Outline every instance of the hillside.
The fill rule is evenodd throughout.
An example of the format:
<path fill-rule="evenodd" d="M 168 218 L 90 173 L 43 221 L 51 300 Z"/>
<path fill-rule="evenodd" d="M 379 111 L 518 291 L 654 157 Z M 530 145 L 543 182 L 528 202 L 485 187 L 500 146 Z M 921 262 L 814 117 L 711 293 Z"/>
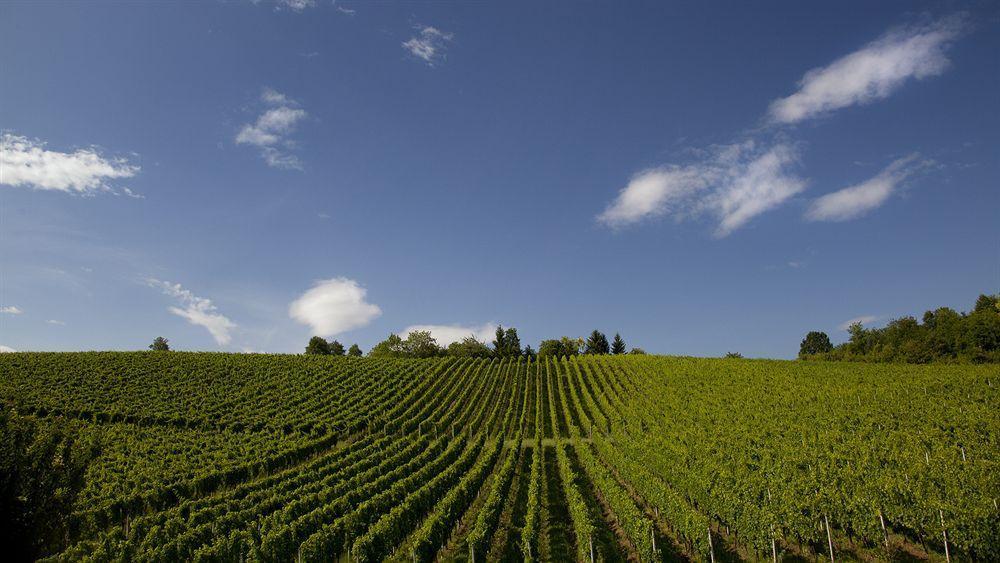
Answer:
<path fill-rule="evenodd" d="M 915 366 L 642 356 L 606 356 L 542 361 L 439 358 L 418 360 L 164 352 L 160 353 L 16 353 L 0 355 L 0 396 L 6 412 L 45 425 L 62 424 L 99 444 L 60 540 L 44 548 L 62 560 L 327 561 L 348 553 L 356 560 L 591 560 L 757 559 L 809 557 L 865 558 L 904 554 L 918 557 L 1000 559 L 1000 416 L 1000 391 L 995 366 Z"/>

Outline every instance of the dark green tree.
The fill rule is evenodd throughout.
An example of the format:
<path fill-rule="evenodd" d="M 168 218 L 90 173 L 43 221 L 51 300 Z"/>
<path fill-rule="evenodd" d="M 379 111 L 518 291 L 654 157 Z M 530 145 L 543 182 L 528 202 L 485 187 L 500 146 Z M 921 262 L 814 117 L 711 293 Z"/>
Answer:
<path fill-rule="evenodd" d="M 329 354 L 336 356 L 343 356 L 345 353 L 345 349 L 343 345 L 339 341 L 333 340 L 328 344 Z"/>
<path fill-rule="evenodd" d="M 647 353 L 641 348 L 640 348 L 635 347 L 630 350 L 629 354 L 644 355 Z"/>
<path fill-rule="evenodd" d="M 375 345 L 369 353 L 369 357 L 404 357 L 406 352 L 403 340 L 398 334 L 390 334 L 387 339 Z"/>
<path fill-rule="evenodd" d="M 150 350 L 155 351 L 170 351 L 169 343 L 168 339 L 161 336 L 157 336 L 149 347 Z"/>
<path fill-rule="evenodd" d="M 558 340 L 553 339 L 543 340 L 540 345 L 538 352 L 539 357 L 551 356 L 556 358 L 573 356 L 578 355 L 583 344 L 583 340 L 579 338 L 573 339 L 565 336 Z"/>
<path fill-rule="evenodd" d="M 507 349 L 506 338 L 506 334 L 501 324 L 498 326 L 495 333 L 495 338 L 492 343 L 494 355 L 498 357 L 503 357 L 505 354 Z"/>
<path fill-rule="evenodd" d="M 620 335 L 621 334 L 616 333 L 611 345 L 611 353 L 618 355 L 626 353 L 626 344 Z"/>
<path fill-rule="evenodd" d="M 1000 296 L 994 296 L 982 294 L 978 297 L 974 306 L 973 313 L 990 312 L 1000 314 Z"/>
<path fill-rule="evenodd" d="M 537 357 L 537 353 L 530 345 L 526 345 L 524 349 L 523 354 L 527 359 L 534 361 Z"/>
<path fill-rule="evenodd" d="M 323 338 L 319 336 L 313 336 L 309 341 L 305 349 L 305 354 L 310 355 L 329 355 L 330 353 L 329 343 Z"/>
<path fill-rule="evenodd" d="M 416 358 L 428 358 L 440 355 L 441 350 L 429 331 L 414 331 L 409 333 L 403 344 L 406 356 Z"/>
<path fill-rule="evenodd" d="M 811 355 L 831 352 L 833 348 L 832 344 L 828 336 L 825 332 L 815 331 L 810 331 L 800 344 L 799 358 Z"/>
<path fill-rule="evenodd" d="M 364 354 L 361 349 L 357 343 L 352 344 L 347 353 L 348 356 L 353 357 L 360 357 Z"/>
<path fill-rule="evenodd" d="M 600 355 L 610 353 L 610 347 L 607 339 L 605 335 L 599 331 L 595 329 L 587 339 L 585 347 L 585 354 Z"/>
<path fill-rule="evenodd" d="M 504 337 L 505 345 L 504 357 L 512 357 L 521 355 L 522 351 L 519 337 L 516 328 L 511 327 L 506 329 L 505 339 Z"/>
<path fill-rule="evenodd" d="M 462 357 L 487 358 L 492 355 L 491 349 L 484 343 L 475 338 L 471 335 L 459 341 L 453 342 L 447 348 L 447 355 L 451 356 Z"/>

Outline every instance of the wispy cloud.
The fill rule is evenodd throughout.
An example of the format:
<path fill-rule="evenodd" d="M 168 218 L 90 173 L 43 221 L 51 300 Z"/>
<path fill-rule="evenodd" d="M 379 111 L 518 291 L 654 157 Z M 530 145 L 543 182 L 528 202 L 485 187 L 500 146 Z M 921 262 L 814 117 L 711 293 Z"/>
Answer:
<path fill-rule="evenodd" d="M 417 26 L 418 34 L 412 37 L 408 40 L 402 43 L 402 47 L 416 57 L 422 60 L 430 66 L 434 66 L 438 62 L 445 58 L 445 52 L 447 45 L 453 38 L 453 34 L 449 32 L 444 32 L 434 27 L 428 26 Z"/>
<path fill-rule="evenodd" d="M 472 336 L 483 342 L 489 342 L 496 330 L 497 326 L 491 323 L 489 323 L 479 326 L 445 325 L 413 325 L 406 328 L 398 334 L 405 338 L 409 333 L 417 331 L 425 331 L 430 332 L 440 346 L 446 346 L 454 342 L 460 341 L 467 337 Z"/>
<path fill-rule="evenodd" d="M 289 316 L 296 321 L 310 326 L 316 334 L 323 336 L 331 336 L 367 325 L 383 313 L 379 307 L 366 301 L 367 290 L 359 285 L 357 281 L 342 277 L 317 281 L 312 287 L 289 305 Z"/>
<path fill-rule="evenodd" d="M 351 16 L 356 15 L 356 9 L 347 8 L 343 6 L 335 0 L 334 1 L 334 5 L 337 11 L 344 14 Z"/>
<path fill-rule="evenodd" d="M 2 345 L 0 345 L 0 353 L 13 353 L 18 351 L 8 346 Z"/>
<path fill-rule="evenodd" d="M 50 325 L 61 326 L 66 326 L 67 323 L 65 321 L 53 319 L 49 319 L 51 320 L 46 320 L 45 322 Z"/>
<path fill-rule="evenodd" d="M 296 12 L 301 12 L 308 8 L 316 7 L 316 0 L 277 0 L 276 4 L 276 9 L 280 9 L 284 8 Z"/>
<path fill-rule="evenodd" d="M 719 219 L 715 235 L 723 238 L 744 225 L 754 217 L 777 206 L 804 189 L 806 183 L 789 170 L 797 163 L 798 155 L 795 147 L 786 143 L 777 143 L 765 147 L 752 139 L 736 144 L 712 147 L 703 160 L 688 165 L 669 165 L 640 172 L 620 192 L 618 196 L 597 218 L 601 223 L 613 227 L 620 227 L 635 223 L 649 217 L 670 215 L 678 219 L 708 213 Z"/>
<path fill-rule="evenodd" d="M 253 123 L 245 124 L 236 135 L 235 143 L 254 146 L 260 149 L 262 157 L 269 166 L 287 169 L 301 169 L 301 163 L 296 156 L 288 152 L 296 144 L 289 137 L 299 122 L 306 117 L 307 113 L 285 95 L 267 87 L 261 94 L 261 101 L 269 107 Z"/>
<path fill-rule="evenodd" d="M 231 340 L 230 331 L 237 328 L 237 324 L 218 312 L 217 308 L 209 299 L 198 297 L 188 290 L 183 288 L 181 284 L 150 278 L 145 281 L 151 287 L 159 289 L 165 294 L 178 300 L 181 306 L 171 306 L 167 309 L 172 313 L 185 319 L 192 324 L 206 328 L 218 345 L 227 345 Z"/>
<path fill-rule="evenodd" d="M 769 119 L 776 123 L 795 123 L 845 107 L 868 103 L 885 98 L 910 79 L 919 79 L 942 74 L 950 63 L 944 53 L 950 45 L 965 29 L 965 16 L 957 15 L 922 25 L 909 26 L 891 30 L 880 38 L 824 67 L 808 71 L 799 82 L 799 88 L 793 95 L 773 101 L 769 111 Z"/>
<path fill-rule="evenodd" d="M 837 326 L 841 330 L 847 330 L 852 325 L 856 323 L 860 323 L 865 326 L 874 322 L 880 318 L 879 316 L 871 315 L 864 315 L 862 316 L 856 317 L 845 321 Z"/>
<path fill-rule="evenodd" d="M 864 182 L 825 195 L 817 199 L 806 212 L 806 218 L 812 221 L 845 221 L 859 217 L 884 204 L 904 180 L 918 170 L 930 164 L 929 161 L 921 161 L 916 153 L 896 160 L 874 177 Z"/>
<path fill-rule="evenodd" d="M 113 191 L 108 181 L 133 177 L 140 171 L 140 167 L 121 157 L 106 157 L 95 147 L 78 149 L 72 152 L 64 152 L 49 150 L 44 142 L 10 133 L 3 133 L 0 137 L 0 184 L 18 187 L 23 186 L 41 190 L 51 190 L 81 194 L 92 194 L 99 191 Z"/>
<path fill-rule="evenodd" d="M 127 196 L 134 199 L 145 199 L 144 195 L 137 193 L 130 189 L 126 187 L 127 188 L 122 188 L 122 192 Z"/>
<path fill-rule="evenodd" d="M 4 314 L 15 315 L 19 315 L 23 314 L 23 310 L 16 306 L 10 305 L 12 306 L 6 306 L 0 307 L 0 313 Z"/>

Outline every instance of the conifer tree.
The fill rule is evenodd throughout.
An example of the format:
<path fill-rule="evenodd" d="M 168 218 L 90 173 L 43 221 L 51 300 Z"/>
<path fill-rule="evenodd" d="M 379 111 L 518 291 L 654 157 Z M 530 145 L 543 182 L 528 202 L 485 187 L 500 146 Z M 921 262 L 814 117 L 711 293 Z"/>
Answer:
<path fill-rule="evenodd" d="M 622 338 L 619 333 L 616 333 L 611 346 L 611 353 L 617 355 L 626 353 L 626 343 Z"/>

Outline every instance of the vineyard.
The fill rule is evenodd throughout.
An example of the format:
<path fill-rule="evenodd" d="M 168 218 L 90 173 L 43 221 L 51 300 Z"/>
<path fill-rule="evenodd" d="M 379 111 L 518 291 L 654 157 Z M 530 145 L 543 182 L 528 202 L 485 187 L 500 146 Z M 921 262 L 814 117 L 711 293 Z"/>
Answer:
<path fill-rule="evenodd" d="M 641 356 L 583 356 L 567 359 L 398 359 L 173 353 L 16 353 L 0 355 L 0 400 L 5 410 L 40 421 L 68 421 L 101 443 L 100 455 L 90 464 L 61 546 L 49 558 L 60 561 L 382 561 L 534 561 L 921 560 L 1000 560 L 1000 376 L 994 366 L 923 366 Z"/>

